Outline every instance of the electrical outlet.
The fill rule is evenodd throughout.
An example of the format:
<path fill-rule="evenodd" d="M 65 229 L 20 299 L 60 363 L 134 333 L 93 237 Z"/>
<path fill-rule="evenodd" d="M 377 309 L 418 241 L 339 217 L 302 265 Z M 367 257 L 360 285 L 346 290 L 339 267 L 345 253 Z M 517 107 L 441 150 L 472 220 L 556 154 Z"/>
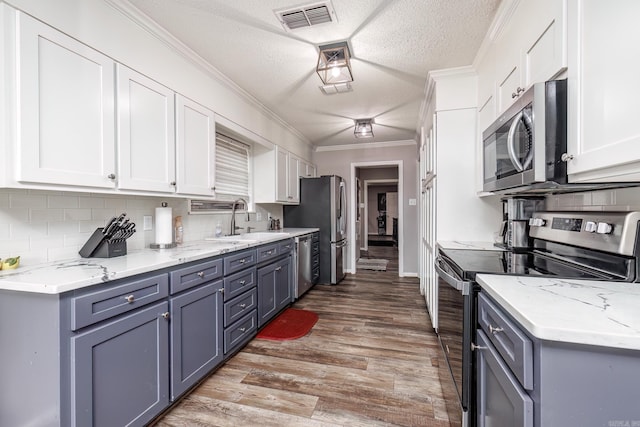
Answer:
<path fill-rule="evenodd" d="M 144 231 L 153 229 L 153 223 L 152 216 L 150 215 L 144 215 L 143 218 L 143 229 Z"/>

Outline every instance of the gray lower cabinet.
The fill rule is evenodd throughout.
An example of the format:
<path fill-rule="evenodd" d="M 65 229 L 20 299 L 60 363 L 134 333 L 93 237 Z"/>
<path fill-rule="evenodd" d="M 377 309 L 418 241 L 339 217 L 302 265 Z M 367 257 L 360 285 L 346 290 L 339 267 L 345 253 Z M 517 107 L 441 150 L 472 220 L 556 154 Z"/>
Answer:
<path fill-rule="evenodd" d="M 476 376 L 477 380 L 476 409 L 477 427 L 506 426 L 542 427 L 553 426 L 584 426 L 631 425 L 640 419 L 640 411 L 638 407 L 638 385 L 640 381 L 640 351 L 620 348 L 541 340 L 529 333 L 500 305 L 481 291 L 478 297 L 478 327 L 476 341 Z"/>
<path fill-rule="evenodd" d="M 291 302 L 291 257 L 287 256 L 265 266 L 258 268 L 257 273 L 258 299 L 258 327 L 262 327 L 279 312 Z"/>
<path fill-rule="evenodd" d="M 257 303 L 256 280 L 256 265 L 259 254 L 254 248 L 225 258 L 225 266 L 230 265 L 230 269 L 225 267 L 224 288 L 224 350 L 225 358 L 230 357 L 245 344 L 254 337 L 257 331 Z"/>
<path fill-rule="evenodd" d="M 168 313 L 168 302 L 162 302 L 135 311 L 71 337 L 72 374 L 71 379 L 72 426 L 142 426 L 163 410 L 169 403 Z"/>
<path fill-rule="evenodd" d="M 503 426 L 510 426 L 533 427 L 533 402 L 523 389 L 483 332 L 479 330 L 477 338 L 478 345 L 480 350 L 477 354 L 477 383 L 478 397 L 477 402 L 478 427 Z"/>
<path fill-rule="evenodd" d="M 220 363 L 223 358 L 223 297 L 222 293 L 223 283 L 221 279 L 170 298 L 171 378 L 171 399 L 175 400 Z"/>

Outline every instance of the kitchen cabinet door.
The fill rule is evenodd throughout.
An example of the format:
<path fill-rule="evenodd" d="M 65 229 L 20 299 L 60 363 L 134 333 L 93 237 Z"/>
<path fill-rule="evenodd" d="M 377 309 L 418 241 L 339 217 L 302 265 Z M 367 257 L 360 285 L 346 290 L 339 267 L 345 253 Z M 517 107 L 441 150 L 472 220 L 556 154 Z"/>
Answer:
<path fill-rule="evenodd" d="M 568 117 L 568 154 L 574 157 L 567 164 L 569 182 L 595 182 L 640 181 L 640 123 L 637 118 L 640 114 L 640 81 L 637 77 L 640 66 L 640 57 L 637 53 L 640 40 L 640 29 L 637 18 L 640 14 L 640 2 L 632 0 L 617 0 L 614 6 L 608 3 L 577 0 L 571 0 L 569 4 L 569 33 L 570 49 Z"/>
<path fill-rule="evenodd" d="M 567 65 L 566 22 L 566 0 L 542 0 L 535 2 L 519 2 L 489 55 L 497 58 L 495 71 L 497 110 L 497 114 L 501 114 L 529 87 L 534 83 L 552 79 L 566 69 Z"/>
<path fill-rule="evenodd" d="M 221 362 L 223 357 L 223 296 L 221 291 L 223 287 L 223 280 L 214 282 L 184 293 L 172 298 L 170 302 L 171 324 L 170 332 L 171 340 L 171 399 L 175 400 Z"/>
<path fill-rule="evenodd" d="M 114 63 L 111 59 L 54 29 L 18 11 L 18 25 L 17 61 L 19 69 L 19 83 L 17 90 L 19 114 L 18 165 L 16 169 L 15 180 L 22 183 L 59 184 L 86 187 L 115 188 L 115 160 Z"/>
<path fill-rule="evenodd" d="M 214 196 L 215 165 L 215 125 L 214 112 L 180 95 L 176 95 L 176 182 L 178 194 L 205 196 Z"/>
<path fill-rule="evenodd" d="M 284 308 L 291 302 L 292 290 L 292 276 L 291 257 L 288 257 L 279 262 L 277 267 L 275 268 L 276 276 L 275 278 L 276 282 L 275 286 L 277 311 L 280 311 Z"/>
<path fill-rule="evenodd" d="M 276 275 L 276 263 L 257 269 L 258 313 L 258 327 L 261 327 L 267 323 L 277 312 L 276 293 L 277 273 Z"/>
<path fill-rule="evenodd" d="M 119 168 L 118 185 L 120 189 L 160 192 L 175 192 L 176 182 L 175 169 L 174 92 L 143 75 L 118 63 L 117 69 L 118 91 L 118 162 Z"/>
<path fill-rule="evenodd" d="M 290 153 L 288 158 L 287 183 L 287 201 L 291 203 L 299 203 L 299 181 L 301 165 L 301 160 L 295 156 Z"/>
<path fill-rule="evenodd" d="M 288 186 L 289 156 L 288 152 L 276 146 L 276 162 L 275 166 L 276 170 L 276 201 L 283 202 L 288 202 Z"/>
<path fill-rule="evenodd" d="M 168 303 L 162 302 L 92 329 L 71 338 L 72 369 L 71 384 L 72 416 L 74 426 L 143 426 L 169 405 L 169 341 L 168 337 L 169 323 L 163 315 L 168 311 Z"/>

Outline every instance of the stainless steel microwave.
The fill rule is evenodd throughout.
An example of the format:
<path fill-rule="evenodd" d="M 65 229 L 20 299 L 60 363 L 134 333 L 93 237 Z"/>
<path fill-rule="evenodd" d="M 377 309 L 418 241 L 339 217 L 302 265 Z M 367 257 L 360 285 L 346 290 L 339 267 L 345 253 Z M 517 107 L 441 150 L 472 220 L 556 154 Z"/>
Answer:
<path fill-rule="evenodd" d="M 515 103 L 490 126 L 483 133 L 483 190 L 489 192 L 516 188 L 547 182 L 562 184 L 567 182 L 566 163 L 562 156 L 566 153 L 567 133 L 567 80 L 553 80 L 533 85 L 519 97 Z"/>

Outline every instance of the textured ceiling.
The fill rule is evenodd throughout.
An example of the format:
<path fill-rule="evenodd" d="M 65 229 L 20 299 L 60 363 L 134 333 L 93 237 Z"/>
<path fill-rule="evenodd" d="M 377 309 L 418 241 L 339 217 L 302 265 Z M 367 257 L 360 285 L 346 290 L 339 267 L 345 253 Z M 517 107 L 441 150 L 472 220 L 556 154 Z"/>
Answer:
<path fill-rule="evenodd" d="M 499 4 L 499 0 L 331 0 L 339 22 L 286 32 L 280 24 L 273 11 L 302 4 L 300 0 L 129 0 L 134 5 L 296 129 L 313 144 L 318 146 L 370 142 L 397 141 L 415 139 L 418 116 L 428 72 L 432 70 L 462 66 L 471 64 Z M 352 50 L 353 92 L 325 96 L 319 89 L 321 82 L 315 71 L 318 45 L 347 40 Z M 353 133 L 354 119 L 373 117 L 375 121 L 373 139 L 355 139 Z"/>

